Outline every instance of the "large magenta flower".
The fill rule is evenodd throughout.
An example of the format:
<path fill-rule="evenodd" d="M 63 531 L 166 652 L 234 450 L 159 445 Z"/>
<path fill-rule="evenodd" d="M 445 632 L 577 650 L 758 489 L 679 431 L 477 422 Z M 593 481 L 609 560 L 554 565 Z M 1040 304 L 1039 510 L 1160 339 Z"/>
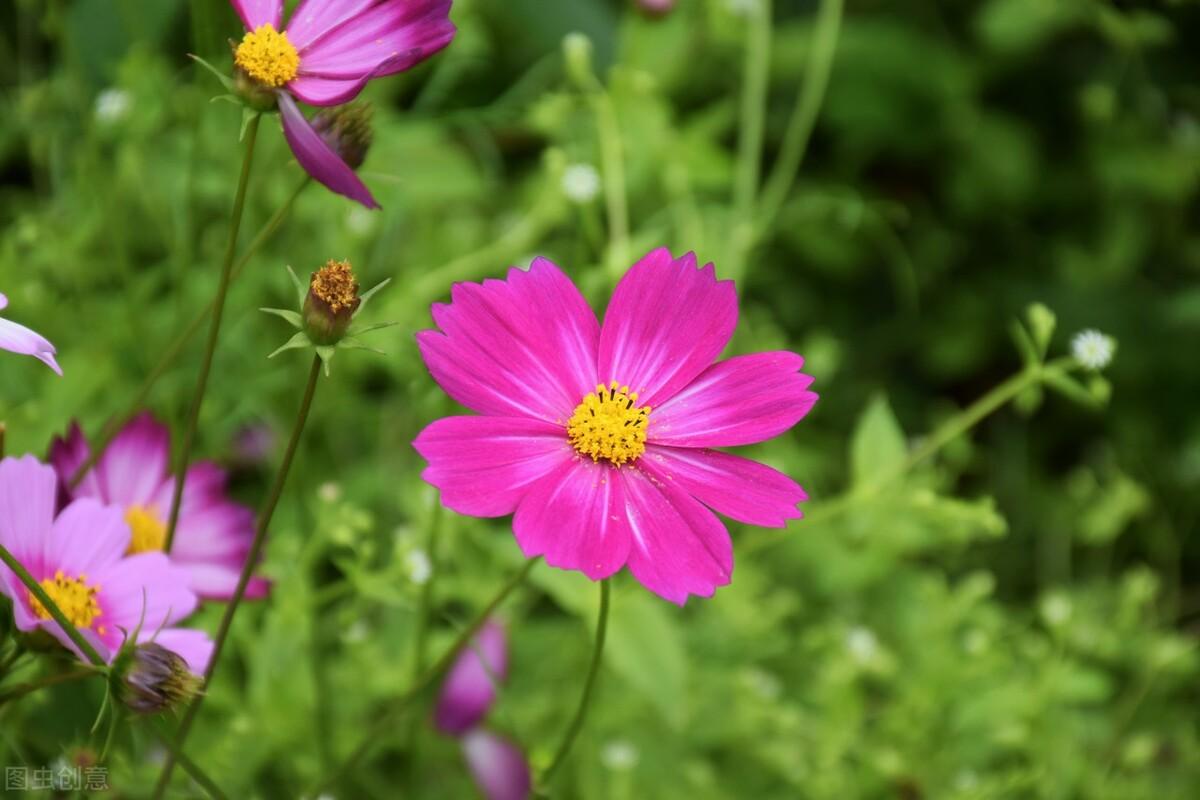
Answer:
<path fill-rule="evenodd" d="M 202 630 L 162 629 L 189 615 L 197 606 L 197 598 L 187 587 L 187 575 L 159 552 L 125 556 L 131 535 L 120 510 L 89 499 L 76 500 L 55 517 L 58 483 L 55 471 L 31 456 L 0 460 L 0 542 L 24 566 L 69 619 L 107 661 L 111 661 L 127 637 L 139 630 L 138 641 L 155 641 L 182 656 L 194 673 L 202 674 L 211 655 L 212 643 Z M 17 627 L 22 631 L 45 629 L 79 657 L 84 658 L 62 628 L 10 569 L 0 564 L 0 592 L 10 598 Z"/>
<path fill-rule="evenodd" d="M 127 424 L 116 436 L 95 465 L 71 494 L 71 498 L 92 498 L 120 509 L 132 532 L 128 547 L 130 554 L 163 550 L 175 482 L 170 472 L 169 430 L 146 412 Z M 189 467 L 170 559 L 190 574 L 190 588 L 204 599 L 227 599 L 232 596 L 254 534 L 254 512 L 229 500 L 225 493 L 226 474 L 211 462 L 200 462 Z M 66 485 L 90 455 L 90 447 L 78 424 L 73 424 L 66 438 L 56 438 L 50 448 L 50 460 Z M 270 589 L 267 580 L 254 577 L 248 586 L 247 597 L 262 597 Z"/>
<path fill-rule="evenodd" d="M 28 328 L 5 319 L 0 319 L 0 348 L 15 353 L 32 356 L 40 360 L 61 376 L 62 372 L 55 358 L 56 349 L 48 340 Z M 6 309 L 8 303 L 6 296 L 0 292 L 0 310 Z"/>
<path fill-rule="evenodd" d="M 302 167 L 327 187 L 374 209 L 379 206 L 367 188 L 324 137 L 308 123 L 293 97 L 316 107 L 343 104 L 356 97 L 370 79 L 409 69 L 449 44 L 456 31 L 448 16 L 452 0 L 303 0 L 282 30 L 283 0 L 230 0 L 248 30 L 235 54 L 235 63 L 255 82 L 276 92 L 286 139 Z"/>
<path fill-rule="evenodd" d="M 763 464 L 713 449 L 761 442 L 789 430 L 817 401 L 799 355 L 784 351 L 738 356 L 713 363 L 729 342 L 737 321 L 737 300 L 732 281 L 717 282 L 712 264 L 699 270 L 693 253 L 677 260 L 660 248 L 633 266 L 617 286 L 602 327 L 578 290 L 557 266 L 539 257 L 528 271 L 511 270 L 506 281 L 455 284 L 450 305 L 434 305 L 432 315 L 440 330 L 420 331 L 417 342 L 431 374 L 452 398 L 483 416 L 447 417 L 428 426 L 413 444 L 429 464 L 422 477 L 441 490 L 442 503 L 460 513 L 486 518 L 514 514 L 514 536 L 526 556 L 544 555 L 549 564 L 600 579 L 627 565 L 638 581 L 660 596 L 682 605 L 690 594 L 708 596 L 730 580 L 734 560 L 729 535 L 712 510 L 747 524 L 778 527 L 801 515 L 796 506 L 807 497 L 797 482 Z"/>

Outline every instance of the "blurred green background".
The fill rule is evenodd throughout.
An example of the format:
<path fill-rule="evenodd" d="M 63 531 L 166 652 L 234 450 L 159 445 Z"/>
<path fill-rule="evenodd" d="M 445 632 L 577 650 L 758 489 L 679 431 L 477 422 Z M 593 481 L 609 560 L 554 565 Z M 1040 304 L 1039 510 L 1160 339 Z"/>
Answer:
<path fill-rule="evenodd" d="M 817 19 L 835 20 L 841 3 L 775 0 L 770 31 L 755 27 L 755 0 L 684 0 L 660 19 L 618 0 L 456 0 L 454 44 L 418 70 L 371 85 L 377 140 L 361 172 L 385 208 L 370 213 L 314 185 L 234 286 L 201 427 L 200 454 L 235 466 L 235 493 L 257 505 L 279 453 L 258 460 L 237 447 L 247 429 L 286 435 L 308 364 L 301 353 L 265 359 L 291 332 L 257 307 L 291 305 L 285 264 L 305 273 L 329 258 L 350 258 L 366 287 L 392 277 L 365 321 L 399 320 L 372 341 L 388 355 L 344 354 L 320 389 L 306 441 L 272 532 L 266 570 L 277 582 L 272 600 L 246 609 L 188 751 L 234 797 L 295 797 L 350 748 L 379 707 L 413 676 L 421 556 L 437 513 L 410 440 L 451 406 L 423 368 L 412 337 L 456 280 L 482 280 L 543 254 L 563 266 L 602 309 L 615 276 L 652 246 L 692 251 L 738 281 L 743 316 L 731 353 L 786 347 L 804 354 L 822 401 L 791 433 L 748 452 L 790 473 L 809 490 L 812 519 L 775 532 L 730 525 L 738 558 L 733 584 L 680 610 L 620 578 L 598 699 L 556 794 L 584 798 L 1193 798 L 1200 789 L 1200 580 L 1200 413 L 1200 54 L 1200 3 L 1079 0 L 849 1 L 839 24 L 827 91 L 797 178 L 748 240 L 736 201 L 739 133 L 756 115 L 743 106 L 746 68 L 767 67 L 762 173 L 773 174 L 794 108 L 820 59 Z M 223 90 L 185 57 L 198 52 L 225 70 L 241 25 L 221 0 L 9 0 L 0 7 L 0 288 L 11 300 L 5 316 L 36 328 L 57 344 L 65 379 L 27 358 L 0 357 L 0 408 L 10 453 L 43 452 L 74 417 L 91 433 L 126 406 L 166 345 L 213 293 L 239 160 L 239 109 L 210 99 Z M 512 671 L 490 725 L 517 738 L 537 765 L 548 762 L 586 672 L 596 591 L 583 576 L 542 567 L 502 611 L 511 631 Z M 1095 326 L 1119 340 L 1108 407 L 1098 410 L 1053 393 L 1027 392 L 884 492 L 821 518 L 819 509 L 1022 367 L 1009 327 L 1035 301 L 1058 313 L 1051 354 L 1065 354 L 1074 331 Z M 437 653 L 521 561 L 506 520 L 480 521 L 442 513 L 436 549 L 431 653 Z M 415 714 L 335 796 L 467 798 L 474 792 L 455 747 Z M 46 764 L 89 739 L 98 686 L 54 689 L 0 709 L 0 763 Z M 622 145 L 631 234 L 624 263 L 609 245 L 604 196 L 576 203 L 562 189 L 567 165 L 602 165 L 596 106 L 615 115 Z M 285 201 L 302 177 L 271 117 L 260 134 L 242 243 Z M 115 793 L 138 797 L 152 782 L 162 750 L 138 726 L 123 733 L 111 761 Z M 185 415 L 200 350 L 195 341 L 150 395 L 149 406 L 178 429 Z M 586 33 L 604 94 L 574 81 L 563 65 L 563 36 Z"/>

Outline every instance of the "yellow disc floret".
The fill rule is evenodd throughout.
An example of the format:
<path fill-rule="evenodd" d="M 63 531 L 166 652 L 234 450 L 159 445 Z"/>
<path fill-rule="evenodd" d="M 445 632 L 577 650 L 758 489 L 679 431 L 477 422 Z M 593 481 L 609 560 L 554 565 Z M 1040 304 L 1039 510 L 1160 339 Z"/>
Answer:
<path fill-rule="evenodd" d="M 282 86 L 295 78 L 298 73 L 300 61 L 298 52 L 288 39 L 286 32 L 277 32 L 273 25 L 268 23 L 257 27 L 254 31 L 246 33 L 235 53 L 235 63 L 252 78 L 265 86 L 274 87 Z"/>
<path fill-rule="evenodd" d="M 103 615 L 96 596 L 100 586 L 88 584 L 86 575 L 81 574 L 76 578 L 67 578 L 61 570 L 57 570 L 53 578 L 42 579 L 39 584 L 72 624 L 77 628 L 90 629 L 96 619 Z M 29 597 L 32 609 L 35 615 L 43 619 L 53 619 L 46 607 L 30 592 Z M 101 634 L 105 633 L 104 626 L 99 626 L 96 631 Z"/>
<path fill-rule="evenodd" d="M 125 519 L 131 529 L 131 540 L 126 554 L 131 555 L 139 553 L 163 551 L 166 539 L 167 525 L 158 515 L 153 508 L 135 505 L 126 510 Z"/>
<path fill-rule="evenodd" d="M 586 395 L 576 408 L 567 426 L 568 439 L 577 452 L 596 461 L 604 459 L 617 466 L 637 458 L 645 451 L 646 433 L 651 407 L 637 405 L 638 394 L 614 381 L 607 387 L 598 384 L 595 391 Z"/>
<path fill-rule="evenodd" d="M 328 305 L 329 309 L 335 313 L 356 305 L 359 287 L 354 275 L 349 261 L 330 260 L 311 277 L 310 289 L 314 295 Z"/>

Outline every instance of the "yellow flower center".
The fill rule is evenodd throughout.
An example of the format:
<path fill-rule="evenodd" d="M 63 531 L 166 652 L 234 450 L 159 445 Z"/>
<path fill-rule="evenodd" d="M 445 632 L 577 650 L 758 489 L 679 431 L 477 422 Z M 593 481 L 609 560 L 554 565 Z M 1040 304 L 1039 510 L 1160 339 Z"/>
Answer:
<path fill-rule="evenodd" d="M 331 259 L 312 276 L 310 286 L 313 294 L 326 303 L 334 313 L 353 306 L 358 298 L 358 284 L 355 278 L 349 261 L 336 261 Z"/>
<path fill-rule="evenodd" d="M 596 461 L 602 458 L 617 466 L 637 458 L 645 451 L 646 433 L 651 407 L 637 405 L 638 394 L 614 381 L 607 387 L 598 384 L 595 391 L 586 395 L 576 408 L 567 426 L 568 439 L 577 452 Z"/>
<path fill-rule="evenodd" d="M 300 62 L 299 55 L 295 47 L 288 40 L 286 32 L 278 32 L 271 23 L 267 23 L 246 34 L 235 51 L 235 63 L 250 76 L 263 85 L 271 87 L 282 86 L 296 77 Z"/>
<path fill-rule="evenodd" d="M 126 510 L 125 518 L 131 530 L 131 539 L 126 555 L 131 555 L 144 552 L 153 552 L 162 551 L 165 545 L 167 526 L 165 522 L 161 520 L 153 508 L 135 505 L 130 507 Z"/>
<path fill-rule="evenodd" d="M 42 588 L 75 627 L 85 629 L 91 628 L 94 621 L 103 614 L 95 597 L 101 586 L 88 584 L 86 575 L 81 574 L 76 578 L 69 578 L 59 569 L 53 578 L 42 579 L 39 583 Z M 51 614 L 30 591 L 29 596 L 33 612 L 42 619 L 52 619 Z M 105 631 L 103 626 L 98 626 L 97 632 L 104 635 Z"/>

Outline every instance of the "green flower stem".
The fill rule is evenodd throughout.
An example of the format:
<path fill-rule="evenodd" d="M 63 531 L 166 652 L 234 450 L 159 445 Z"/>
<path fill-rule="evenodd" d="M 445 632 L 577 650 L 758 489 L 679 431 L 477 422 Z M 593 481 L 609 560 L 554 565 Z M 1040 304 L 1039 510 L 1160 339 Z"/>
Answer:
<path fill-rule="evenodd" d="M 740 126 L 738 140 L 738 154 L 733 191 L 734 224 L 731 240 L 733 252 L 729 267 L 731 278 L 740 278 L 745 259 L 753 240 L 755 205 L 759 187 L 768 95 L 771 38 L 772 30 L 772 0 L 758 0 L 753 5 L 747 26 L 741 92 Z"/>
<path fill-rule="evenodd" d="M 169 731 L 165 730 L 161 723 L 155 720 L 155 734 L 171 756 L 177 760 L 180 765 L 213 800 L 226 800 L 226 796 L 217 785 L 201 768 L 176 746 Z"/>
<path fill-rule="evenodd" d="M 178 523 L 180 508 L 200 414 L 217 345 L 236 252 L 238 239 L 261 114 L 254 114 L 245 126 L 245 151 L 234 202 L 227 245 L 214 302 L 209 333 L 184 434 L 183 445 L 179 457 L 164 550 L 170 553 Z"/>
<path fill-rule="evenodd" d="M 615 107 L 607 91 L 597 81 L 597 86 L 588 96 L 595 116 L 599 138 L 606 213 L 609 230 L 609 246 L 608 261 L 609 275 L 615 282 L 629 266 L 630 230 L 624 163 L 624 149 Z"/>
<path fill-rule="evenodd" d="M 253 572 L 259 561 L 271 520 L 281 496 L 310 411 L 322 365 L 319 357 L 314 355 L 301 403 L 284 456 L 266 501 L 259 514 L 254 538 L 244 563 L 233 595 L 227 605 L 215 636 L 212 656 L 204 676 L 205 687 L 210 685 L 237 611 L 244 596 Z M 191 728 L 206 694 L 200 694 L 189 706 L 180 724 L 175 741 L 175 751 L 182 752 Z M 173 750 L 167 758 L 154 794 L 154 798 L 161 798 L 169 782 L 176 758 Z"/>
<path fill-rule="evenodd" d="M 591 662 L 585 680 L 580 702 L 574 717 L 563 738 L 550 764 L 540 776 L 540 784 L 545 785 L 564 762 L 581 730 L 589 709 L 603 654 L 609 613 L 610 587 L 610 579 L 600 580 L 600 605 Z"/>
<path fill-rule="evenodd" d="M 102 674 L 97 670 L 86 668 L 82 668 L 66 672 L 46 676 L 0 689 L 0 706 L 43 688 L 96 676 Z"/>
<path fill-rule="evenodd" d="M 105 669 L 107 664 L 90 642 L 85 638 L 26 569 L 4 546 L 0 544 L 0 560 L 13 572 L 29 591 L 42 605 L 89 661 L 94 666 Z"/>
<path fill-rule="evenodd" d="M 171 342 L 143 381 L 125 411 L 106 422 L 91 449 L 88 457 L 70 478 L 68 486 L 75 489 L 91 468 L 95 465 L 115 436 L 142 408 L 157 382 L 173 366 L 185 347 L 201 328 L 205 319 L 213 312 L 215 301 L 210 301 Z M 234 265 L 230 280 L 235 282 L 252 258 L 275 233 L 289 215 L 298 196 L 312 181 L 306 174 L 287 199 L 257 233 Z"/>
<path fill-rule="evenodd" d="M 415 681 L 405 692 L 390 703 L 388 708 L 371 727 L 362 741 L 340 765 L 324 777 L 318 785 L 308 792 L 305 796 L 315 798 L 327 791 L 365 759 L 378 744 L 394 730 L 399 719 L 409 710 L 410 706 L 438 681 L 453 665 L 458 656 L 488 619 L 510 594 L 522 584 L 539 561 L 540 557 L 530 560 L 508 581 L 492 599 L 460 633 L 458 637 L 442 656 Z"/>

